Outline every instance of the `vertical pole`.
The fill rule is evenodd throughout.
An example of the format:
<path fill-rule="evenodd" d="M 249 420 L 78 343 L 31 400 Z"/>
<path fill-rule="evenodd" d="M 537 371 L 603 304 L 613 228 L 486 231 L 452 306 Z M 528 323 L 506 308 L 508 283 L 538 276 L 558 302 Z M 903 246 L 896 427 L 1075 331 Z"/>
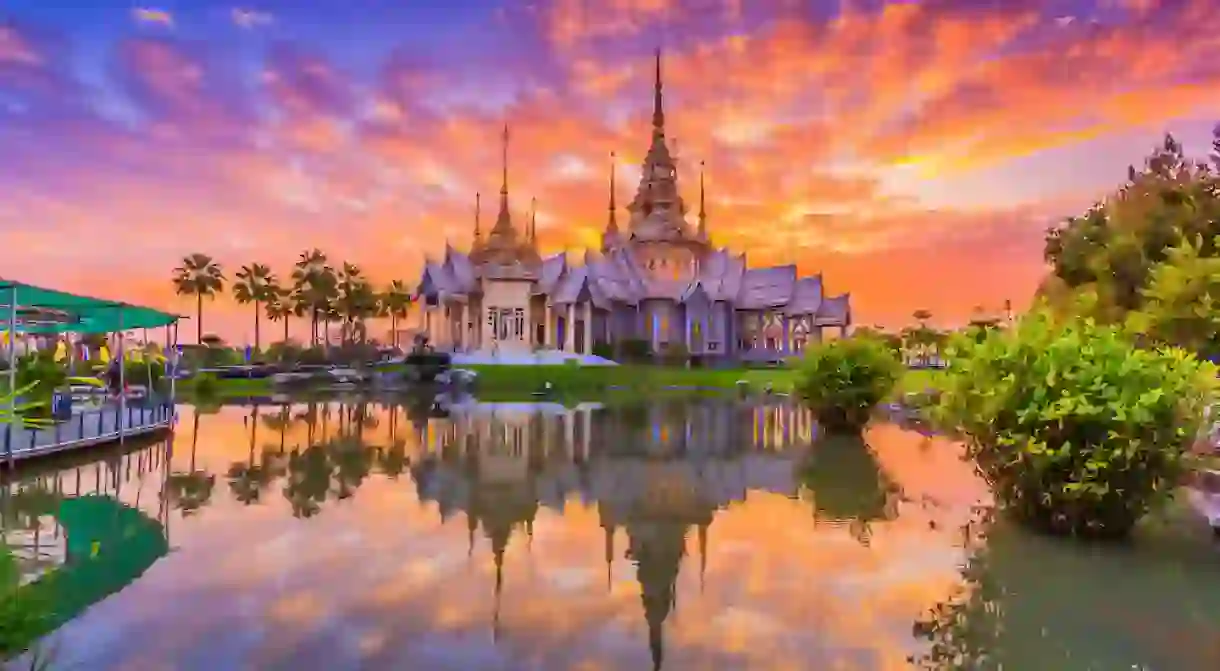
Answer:
<path fill-rule="evenodd" d="M 119 409 L 118 427 L 120 444 L 125 443 L 125 429 L 123 423 L 127 408 L 126 397 L 126 381 L 125 370 L 126 366 L 125 351 L 125 335 L 123 331 L 123 315 L 124 308 L 120 304 L 118 315 L 118 340 L 119 376 L 120 404 Z"/>
<path fill-rule="evenodd" d="M 171 351 L 166 361 L 172 361 L 173 374 L 170 378 L 170 404 L 175 403 L 176 381 L 176 374 L 179 363 L 178 348 L 178 327 L 179 323 L 176 319 L 172 325 L 172 338 Z M 167 372 L 169 368 L 167 365 Z"/>
<path fill-rule="evenodd" d="M 16 398 L 16 370 L 15 349 L 17 310 L 17 283 L 11 283 L 9 289 L 9 305 L 7 330 L 8 336 L 7 350 L 8 366 L 9 417 L 6 426 L 6 452 L 10 468 L 13 466 L 14 459 L 12 447 L 12 439 L 13 425 L 16 420 L 15 414 Z"/>

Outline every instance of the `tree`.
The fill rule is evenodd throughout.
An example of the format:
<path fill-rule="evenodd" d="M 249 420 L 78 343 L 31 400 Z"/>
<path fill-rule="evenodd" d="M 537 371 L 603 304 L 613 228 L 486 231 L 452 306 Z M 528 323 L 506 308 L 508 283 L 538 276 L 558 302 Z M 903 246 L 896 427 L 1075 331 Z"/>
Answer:
<path fill-rule="evenodd" d="M 301 253 L 292 273 L 293 297 L 301 312 L 310 314 L 311 332 L 311 345 L 318 345 L 318 327 L 321 320 L 330 314 L 331 306 L 337 290 L 337 279 L 334 271 L 327 263 L 327 256 L 318 249 L 312 249 Z"/>
<path fill-rule="evenodd" d="M 932 314 L 929 310 L 923 309 L 919 309 L 913 312 L 912 316 L 920 325 L 922 327 L 926 328 L 926 322 L 932 318 Z"/>
<path fill-rule="evenodd" d="M 380 297 L 381 311 L 384 315 L 389 317 L 391 324 L 391 346 L 398 347 L 398 323 L 400 319 L 405 319 L 411 304 L 411 294 L 402 280 L 393 280 Z"/>
<path fill-rule="evenodd" d="M 203 302 L 205 298 L 211 299 L 223 290 L 226 279 L 221 266 L 206 254 L 195 253 L 183 258 L 180 266 L 174 269 L 172 280 L 176 294 L 186 296 L 195 296 L 197 304 L 197 342 L 203 343 Z"/>
<path fill-rule="evenodd" d="M 355 340 L 354 335 L 359 331 L 362 342 L 367 334 L 364 324 L 365 319 L 376 314 L 377 297 L 370 284 L 357 265 L 345 262 L 337 277 L 336 296 L 334 303 L 335 314 L 343 322 L 342 343 L 346 344 Z"/>
<path fill-rule="evenodd" d="M 1215 237 L 1220 234 L 1220 179 L 1214 166 L 1188 160 L 1181 145 L 1168 135 L 1146 160 L 1142 171 L 1129 166 L 1127 181 L 1113 194 L 1078 217 L 1071 218 L 1047 232 L 1044 256 L 1068 291 L 1060 300 L 1074 301 L 1072 294 L 1091 291 L 1097 298 L 1095 316 L 1111 321 L 1122 319 L 1127 312 L 1141 308 L 1152 267 L 1165 261 L 1169 250 L 1182 239 L 1194 240 L 1201 236 L 1199 255 L 1203 257 L 1220 256 Z M 1212 158 L 1215 166 L 1220 168 L 1220 155 Z M 1219 125 L 1215 132 L 1215 144 L 1220 142 Z"/>
<path fill-rule="evenodd" d="M 1128 322 L 1133 332 L 1145 335 L 1159 343 L 1179 346 L 1213 361 L 1220 359 L 1220 257 L 1202 257 L 1203 240 L 1186 241 L 1168 250 L 1166 261 L 1153 267 L 1148 287 L 1142 291 L 1144 309 L 1130 314 Z"/>
<path fill-rule="evenodd" d="M 237 281 L 233 286 L 234 297 L 239 304 L 254 304 L 254 350 L 261 351 L 261 340 L 260 325 L 263 305 L 277 297 L 277 280 L 267 265 L 257 264 L 242 266 L 236 276 Z"/>
<path fill-rule="evenodd" d="M 272 286 L 273 291 L 265 307 L 267 318 L 273 322 L 283 322 L 283 343 L 289 343 L 289 319 L 296 314 L 296 308 L 293 303 L 291 290 L 285 289 L 278 286 Z"/>

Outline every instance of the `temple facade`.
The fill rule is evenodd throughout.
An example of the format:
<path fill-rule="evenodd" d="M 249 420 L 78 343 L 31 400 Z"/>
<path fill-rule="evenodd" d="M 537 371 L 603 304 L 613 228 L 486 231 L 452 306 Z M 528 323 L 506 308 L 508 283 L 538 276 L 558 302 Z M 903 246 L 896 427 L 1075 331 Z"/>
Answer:
<path fill-rule="evenodd" d="M 510 217 L 508 181 L 508 127 L 502 135 L 502 182 L 496 221 L 485 239 L 480 228 L 480 204 L 477 196 L 473 243 L 467 254 L 446 245 L 443 260 L 426 260 L 417 291 L 421 312 L 421 328 L 436 346 L 457 351 L 488 350 L 525 352 L 545 348 L 589 355 L 597 345 L 617 345 L 626 340 L 646 341 L 657 354 L 678 347 L 694 356 L 740 360 L 772 360 L 801 351 L 807 342 L 820 340 L 827 326 L 844 333 L 851 323 L 850 295 L 826 296 L 821 274 L 800 278 L 795 265 L 749 268 L 745 254 L 715 247 L 710 239 L 701 170 L 698 213 L 693 227 L 687 218 L 688 207 L 679 194 L 677 162 L 666 141 L 661 56 L 657 51 L 651 140 L 635 195 L 625 208 L 626 224 L 620 227 L 612 161 L 608 213 L 600 251 L 586 251 L 583 264 L 572 263 L 564 253 L 544 257 L 539 253 L 534 215 L 520 233 Z"/>

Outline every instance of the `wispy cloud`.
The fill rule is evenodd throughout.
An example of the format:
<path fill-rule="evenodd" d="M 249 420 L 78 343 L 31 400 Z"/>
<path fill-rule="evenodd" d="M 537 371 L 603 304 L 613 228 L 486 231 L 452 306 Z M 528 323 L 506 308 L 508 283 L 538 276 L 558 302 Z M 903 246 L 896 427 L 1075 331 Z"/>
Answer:
<path fill-rule="evenodd" d="M 407 14 L 362 17 L 335 29 L 333 41 L 318 37 L 309 7 L 275 17 L 276 39 L 252 52 L 242 32 L 125 37 L 110 45 L 104 86 L 73 68 L 76 25 L 63 30 L 14 23 L 0 24 L 0 131 L 6 150 L 0 181 L 13 194 L 0 230 L 7 243 L 22 220 L 22 252 L 0 244 L 0 262 L 33 279 L 88 282 L 99 273 L 121 273 L 133 292 L 155 301 L 172 301 L 163 279 L 178 255 L 204 249 L 232 265 L 250 258 L 286 265 L 301 247 L 318 246 L 367 265 L 378 278 L 411 277 L 424 253 L 466 242 L 472 224 L 474 192 L 499 188 L 498 127 L 511 122 L 510 187 L 518 216 L 538 197 L 544 247 L 576 250 L 595 239 L 606 219 L 608 153 L 618 151 L 620 203 L 629 200 L 648 139 L 654 44 L 663 43 L 669 133 L 680 149 L 683 195 L 695 204 L 698 161 L 707 165 L 709 222 L 715 241 L 748 251 L 752 263 L 798 262 L 809 271 L 824 270 L 831 290 L 852 292 L 861 321 L 902 320 L 917 306 L 948 317 L 968 315 L 975 305 L 1025 300 L 1042 272 L 1039 249 L 1044 227 L 1117 181 L 1167 127 L 1198 140 L 1211 125 L 1199 117 L 1220 107 L 1220 18 L 1204 0 L 1074 9 L 1070 23 L 1033 0 L 1016 0 L 985 9 L 964 0 L 896 2 L 823 14 L 789 2 L 553 1 L 454 26 Z M 420 27 L 386 38 L 382 25 L 415 25 L 464 37 L 443 54 L 418 46 Z M 115 245 L 108 253 L 77 254 L 63 240 L 95 240 Z M 248 8 L 229 14 L 236 25 L 267 25 Z"/>

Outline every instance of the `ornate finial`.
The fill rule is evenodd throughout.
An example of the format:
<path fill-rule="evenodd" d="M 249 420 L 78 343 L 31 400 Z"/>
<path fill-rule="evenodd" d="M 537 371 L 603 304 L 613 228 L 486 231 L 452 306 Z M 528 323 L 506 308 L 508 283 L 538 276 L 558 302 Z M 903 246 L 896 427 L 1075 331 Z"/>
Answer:
<path fill-rule="evenodd" d="M 481 193 L 476 191 L 475 217 L 474 224 L 474 241 L 477 243 L 481 241 L 481 230 L 480 226 L 481 210 Z"/>
<path fill-rule="evenodd" d="M 703 239 L 707 238 L 706 221 L 705 194 L 705 180 L 704 176 L 705 168 L 705 162 L 701 160 L 700 165 L 699 203 L 698 224 L 698 235 Z"/>
<path fill-rule="evenodd" d="M 654 108 L 652 122 L 654 134 L 664 136 L 664 129 L 663 92 L 662 69 L 661 61 L 662 57 L 661 49 L 657 47 L 655 55 Z"/>
<path fill-rule="evenodd" d="M 531 214 L 528 234 L 531 243 L 536 242 L 536 225 L 537 203 L 537 198 L 533 197 L 531 200 Z"/>
<path fill-rule="evenodd" d="M 616 227 L 616 217 L 615 213 L 616 207 L 616 152 L 610 151 L 610 170 L 609 193 L 609 223 L 608 228 L 612 228 Z"/>
<path fill-rule="evenodd" d="M 502 138 L 502 182 L 501 195 L 506 197 L 508 193 L 507 181 L 508 175 L 508 156 L 509 128 L 506 122 L 503 127 Z"/>

